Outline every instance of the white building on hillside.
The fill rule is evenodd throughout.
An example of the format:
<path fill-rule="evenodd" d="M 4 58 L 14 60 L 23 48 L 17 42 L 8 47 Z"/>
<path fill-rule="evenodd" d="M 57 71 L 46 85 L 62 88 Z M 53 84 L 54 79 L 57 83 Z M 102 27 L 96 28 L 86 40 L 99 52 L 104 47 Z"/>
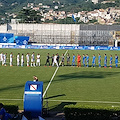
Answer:
<path fill-rule="evenodd" d="M 93 0 L 91 1 L 95 4 L 98 3 L 98 0 Z"/>

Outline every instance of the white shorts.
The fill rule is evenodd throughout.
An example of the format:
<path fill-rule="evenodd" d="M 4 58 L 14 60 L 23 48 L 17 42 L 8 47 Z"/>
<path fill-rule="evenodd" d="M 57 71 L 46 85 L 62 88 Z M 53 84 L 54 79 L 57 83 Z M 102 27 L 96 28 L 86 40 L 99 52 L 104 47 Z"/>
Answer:
<path fill-rule="evenodd" d="M 38 64 L 40 61 L 40 59 L 37 59 Z"/>
<path fill-rule="evenodd" d="M 36 60 L 32 59 L 31 58 L 31 62 L 34 62 Z"/>
<path fill-rule="evenodd" d="M 13 62 L 13 59 L 11 57 L 10 62 Z"/>

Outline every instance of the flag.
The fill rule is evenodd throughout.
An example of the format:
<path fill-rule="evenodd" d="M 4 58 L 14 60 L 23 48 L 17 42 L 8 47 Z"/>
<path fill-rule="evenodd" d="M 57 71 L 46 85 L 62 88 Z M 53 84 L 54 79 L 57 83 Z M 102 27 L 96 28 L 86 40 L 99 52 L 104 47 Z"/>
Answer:
<path fill-rule="evenodd" d="M 39 116 L 39 120 L 46 120 L 44 119 L 43 118 Z"/>
<path fill-rule="evenodd" d="M 74 21 L 75 23 L 76 21 L 76 20 L 73 14 L 72 13 L 72 18 Z"/>

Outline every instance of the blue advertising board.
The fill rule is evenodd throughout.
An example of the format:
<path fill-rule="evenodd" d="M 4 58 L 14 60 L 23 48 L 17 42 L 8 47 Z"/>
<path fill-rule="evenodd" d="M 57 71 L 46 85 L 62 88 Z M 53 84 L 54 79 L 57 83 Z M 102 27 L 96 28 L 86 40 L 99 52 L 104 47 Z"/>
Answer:
<path fill-rule="evenodd" d="M 110 51 L 115 50 L 120 50 L 120 47 L 116 47 L 106 46 L 61 46 L 55 45 L 57 46 L 53 45 L 55 46 L 49 45 L 22 45 L 24 44 L 20 45 L 3 45 L 5 44 L 1 45 L 0 49 L 1 48 L 12 48 L 27 49 L 52 49 L 67 50 L 112 50 Z"/>
<path fill-rule="evenodd" d="M 15 41 L 17 45 L 27 45 L 29 40 L 29 37 L 27 36 L 15 36 Z"/>
<path fill-rule="evenodd" d="M 10 33 L 0 33 L 0 43 L 14 43 L 14 34 Z"/>

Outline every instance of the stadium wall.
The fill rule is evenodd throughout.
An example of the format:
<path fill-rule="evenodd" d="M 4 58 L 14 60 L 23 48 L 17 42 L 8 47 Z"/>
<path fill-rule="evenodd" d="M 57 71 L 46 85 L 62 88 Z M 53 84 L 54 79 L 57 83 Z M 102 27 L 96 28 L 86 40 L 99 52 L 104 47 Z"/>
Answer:
<path fill-rule="evenodd" d="M 30 37 L 30 41 L 28 41 L 32 43 L 45 44 L 78 44 L 84 46 L 88 45 L 95 46 L 114 46 L 114 43 L 115 39 L 113 38 L 114 32 L 115 31 L 120 31 L 120 26 L 118 25 L 111 25 L 113 26 L 107 25 L 89 25 L 71 24 L 21 24 L 17 23 L 19 24 L 8 24 L 6 29 L 8 33 L 13 33 L 17 36 L 28 36 Z M 5 24 L 3 30 L 5 31 Z"/>

